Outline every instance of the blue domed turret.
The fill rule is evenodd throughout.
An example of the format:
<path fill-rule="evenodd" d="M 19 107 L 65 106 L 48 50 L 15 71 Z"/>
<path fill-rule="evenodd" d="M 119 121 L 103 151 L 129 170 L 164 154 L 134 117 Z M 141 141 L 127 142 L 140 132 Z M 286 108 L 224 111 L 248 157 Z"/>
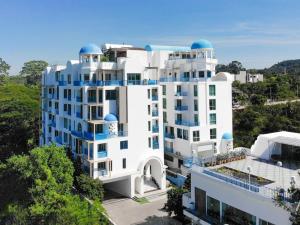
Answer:
<path fill-rule="evenodd" d="M 80 49 L 79 55 L 80 54 L 100 54 L 102 53 L 100 48 L 97 45 L 93 44 L 88 44 L 84 46 Z"/>
<path fill-rule="evenodd" d="M 117 122 L 118 121 L 117 117 L 113 114 L 107 114 L 104 118 L 105 121 L 108 122 Z"/>
<path fill-rule="evenodd" d="M 213 46 L 211 42 L 207 40 L 201 39 L 202 40 L 195 41 L 191 46 L 192 51 L 194 49 L 212 49 L 213 47 Z"/>
<path fill-rule="evenodd" d="M 232 140 L 233 138 L 232 134 L 228 132 L 227 132 L 223 134 L 222 139 L 225 140 Z"/>

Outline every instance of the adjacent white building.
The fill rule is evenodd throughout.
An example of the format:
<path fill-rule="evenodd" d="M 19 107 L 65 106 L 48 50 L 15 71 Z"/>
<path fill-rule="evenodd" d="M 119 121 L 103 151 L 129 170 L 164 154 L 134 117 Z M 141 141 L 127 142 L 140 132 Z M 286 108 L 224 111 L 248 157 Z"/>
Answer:
<path fill-rule="evenodd" d="M 184 195 L 183 198 L 184 214 L 193 221 L 193 224 L 227 224 L 280 225 L 290 225 L 290 212 L 276 203 L 274 199 L 278 198 L 289 207 L 293 207 L 299 203 L 293 203 L 292 195 L 286 191 L 292 184 L 299 188 L 300 178 L 298 171 L 300 168 L 300 134 L 288 132 L 277 132 L 275 133 L 260 135 L 251 148 L 251 153 L 245 159 L 229 160 L 229 162 L 208 167 L 195 163 L 192 168 L 191 179 L 191 192 Z"/>
<path fill-rule="evenodd" d="M 233 76 L 235 81 L 239 81 L 241 83 L 255 83 L 261 81 L 263 81 L 263 74 L 255 74 L 247 73 L 247 71 L 240 71 L 239 74 L 234 74 Z"/>

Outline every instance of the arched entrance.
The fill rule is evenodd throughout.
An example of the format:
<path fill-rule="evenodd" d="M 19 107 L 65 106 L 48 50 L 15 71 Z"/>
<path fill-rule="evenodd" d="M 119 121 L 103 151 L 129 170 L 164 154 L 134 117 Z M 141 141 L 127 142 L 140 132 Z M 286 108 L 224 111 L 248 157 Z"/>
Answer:
<path fill-rule="evenodd" d="M 136 193 L 140 194 L 144 194 L 146 192 L 152 191 L 160 189 L 165 189 L 165 180 L 166 178 L 164 165 L 160 159 L 161 158 L 153 157 L 144 161 L 144 162 L 140 167 L 140 175 L 135 178 L 135 189 Z"/>

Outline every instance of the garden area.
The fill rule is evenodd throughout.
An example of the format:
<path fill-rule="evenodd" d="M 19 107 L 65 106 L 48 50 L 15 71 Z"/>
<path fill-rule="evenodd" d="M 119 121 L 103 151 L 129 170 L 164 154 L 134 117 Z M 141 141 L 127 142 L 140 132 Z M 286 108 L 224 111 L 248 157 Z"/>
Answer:
<path fill-rule="evenodd" d="M 248 182 L 249 178 L 249 174 L 241 171 L 237 170 L 224 166 L 222 167 L 221 167 L 214 169 L 214 171 L 240 180 L 244 180 Z M 267 185 L 271 183 L 273 183 L 273 181 L 266 179 L 262 177 L 257 176 L 250 174 L 250 178 L 252 186 L 253 185 L 260 186 Z"/>

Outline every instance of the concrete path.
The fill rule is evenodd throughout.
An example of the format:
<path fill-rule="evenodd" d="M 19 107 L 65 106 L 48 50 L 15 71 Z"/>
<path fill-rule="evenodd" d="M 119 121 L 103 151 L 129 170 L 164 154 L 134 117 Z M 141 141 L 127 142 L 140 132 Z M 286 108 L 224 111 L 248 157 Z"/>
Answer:
<path fill-rule="evenodd" d="M 157 200 L 152 198 L 151 202 L 142 204 L 138 203 L 132 199 L 119 197 L 114 199 L 115 198 L 111 198 L 103 201 L 103 205 L 111 219 L 118 225 L 180 225 L 181 223 L 174 219 L 169 217 L 167 213 L 162 209 L 167 199 L 165 194 L 165 196 L 158 196 Z"/>

